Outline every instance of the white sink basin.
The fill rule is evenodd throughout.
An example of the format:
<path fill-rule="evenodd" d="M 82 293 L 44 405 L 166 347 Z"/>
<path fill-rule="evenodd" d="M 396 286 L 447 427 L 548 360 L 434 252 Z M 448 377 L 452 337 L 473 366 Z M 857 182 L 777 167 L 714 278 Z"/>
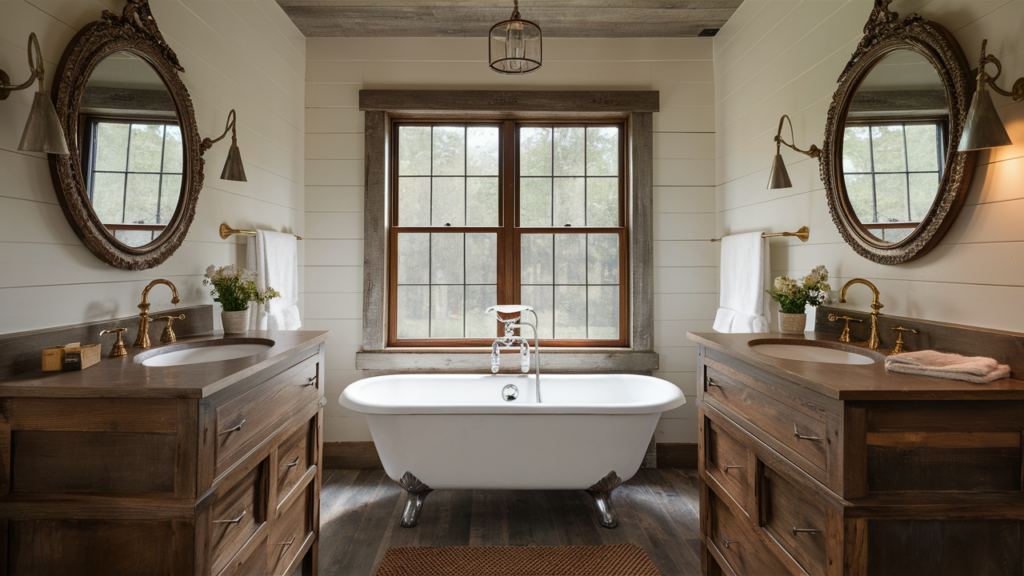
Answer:
<path fill-rule="evenodd" d="M 141 361 L 144 366 L 157 367 L 177 366 L 230 360 L 252 356 L 263 352 L 271 348 L 272 344 L 254 343 L 245 343 L 241 344 L 209 345 L 192 347 L 174 351 L 158 353 Z"/>
<path fill-rule="evenodd" d="M 866 355 L 837 349 L 805 344 L 751 344 L 753 351 L 775 358 L 812 362 L 836 364 L 857 365 L 874 364 L 876 360 Z"/>

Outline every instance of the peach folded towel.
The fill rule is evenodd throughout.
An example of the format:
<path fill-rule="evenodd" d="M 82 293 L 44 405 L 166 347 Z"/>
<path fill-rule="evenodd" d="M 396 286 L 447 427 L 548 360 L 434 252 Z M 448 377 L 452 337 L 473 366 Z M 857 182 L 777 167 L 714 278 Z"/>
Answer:
<path fill-rule="evenodd" d="M 899 373 L 965 381 L 978 384 L 988 383 L 1010 376 L 1010 366 L 998 364 L 995 359 L 983 357 L 968 357 L 956 354 L 926 350 L 899 354 L 886 359 L 885 366 L 887 371 Z"/>

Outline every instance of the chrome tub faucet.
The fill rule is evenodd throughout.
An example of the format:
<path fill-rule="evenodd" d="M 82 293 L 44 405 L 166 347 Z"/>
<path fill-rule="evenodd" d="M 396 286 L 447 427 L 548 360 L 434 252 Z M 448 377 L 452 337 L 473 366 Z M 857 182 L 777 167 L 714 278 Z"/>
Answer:
<path fill-rule="evenodd" d="M 529 373 L 530 365 L 530 349 L 528 340 L 520 334 L 516 334 L 516 329 L 520 329 L 524 326 L 528 326 L 533 329 L 536 379 L 537 402 L 541 404 L 539 334 L 537 327 L 539 319 L 532 307 L 519 305 L 500 305 L 489 307 L 484 314 L 495 312 L 503 314 L 519 314 L 514 318 L 506 320 L 498 317 L 498 321 L 504 324 L 504 334 L 492 343 L 491 360 L 491 372 L 497 374 L 500 368 L 500 349 L 513 349 L 519 347 L 522 373 Z M 523 312 L 530 312 L 534 318 L 534 323 L 525 322 L 522 318 Z"/>

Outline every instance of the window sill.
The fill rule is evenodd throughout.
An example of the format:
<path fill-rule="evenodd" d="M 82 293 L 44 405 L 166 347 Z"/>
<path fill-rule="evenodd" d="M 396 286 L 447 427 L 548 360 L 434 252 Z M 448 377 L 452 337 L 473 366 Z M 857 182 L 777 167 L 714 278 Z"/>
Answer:
<path fill-rule="evenodd" d="M 356 355 L 356 368 L 361 370 L 384 371 L 433 372 L 443 373 L 450 372 L 490 372 L 490 348 L 392 348 L 380 351 L 359 351 Z M 541 371 L 562 373 L 647 372 L 658 370 L 660 357 L 654 351 L 642 351 L 620 348 L 546 348 L 541 347 Z M 502 354 L 501 373 L 520 372 L 519 354 Z"/>

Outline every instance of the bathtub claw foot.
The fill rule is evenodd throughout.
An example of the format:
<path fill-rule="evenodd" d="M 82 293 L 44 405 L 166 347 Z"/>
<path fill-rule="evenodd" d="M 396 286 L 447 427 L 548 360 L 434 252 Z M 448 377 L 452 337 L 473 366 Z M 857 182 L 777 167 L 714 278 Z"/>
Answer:
<path fill-rule="evenodd" d="M 601 526 L 610 529 L 615 528 L 618 524 L 616 515 L 612 506 L 611 499 L 611 492 L 620 485 L 622 481 L 613 470 L 597 483 L 586 490 L 593 498 L 596 505 Z"/>
<path fill-rule="evenodd" d="M 410 528 L 418 525 L 423 504 L 427 495 L 433 490 L 423 483 L 410 472 L 407 471 L 397 483 L 407 492 L 407 499 L 402 517 L 401 526 L 405 528 Z"/>

